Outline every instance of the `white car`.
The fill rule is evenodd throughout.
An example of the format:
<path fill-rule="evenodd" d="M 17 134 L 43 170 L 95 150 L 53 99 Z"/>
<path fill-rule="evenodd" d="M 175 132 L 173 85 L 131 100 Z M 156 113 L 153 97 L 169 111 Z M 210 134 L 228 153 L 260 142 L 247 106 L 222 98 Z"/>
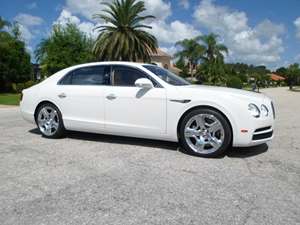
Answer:
<path fill-rule="evenodd" d="M 221 154 L 230 146 L 250 146 L 262 144 L 272 139 L 275 114 L 272 101 L 266 95 L 235 89 L 197 85 L 192 85 L 185 80 L 158 66 L 147 64 L 124 62 L 98 62 L 74 66 L 60 71 L 38 84 L 25 90 L 20 104 L 23 117 L 27 120 L 37 124 L 40 131 L 44 137 L 53 138 L 61 137 L 66 130 L 82 131 L 172 141 L 179 142 L 186 151 L 193 154 L 206 157 L 213 157 Z"/>

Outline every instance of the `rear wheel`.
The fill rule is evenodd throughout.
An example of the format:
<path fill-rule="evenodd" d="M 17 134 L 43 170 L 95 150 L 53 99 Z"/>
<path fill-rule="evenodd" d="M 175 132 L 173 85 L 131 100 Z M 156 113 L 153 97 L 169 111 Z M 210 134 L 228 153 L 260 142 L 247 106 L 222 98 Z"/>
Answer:
<path fill-rule="evenodd" d="M 62 119 L 61 113 L 58 108 L 54 105 L 50 103 L 46 103 L 41 105 L 38 109 L 36 117 L 36 123 L 40 131 L 44 137 L 51 138 L 58 138 L 63 136 L 65 130 L 64 127 Z"/>
<path fill-rule="evenodd" d="M 183 147 L 188 153 L 204 157 L 215 157 L 221 155 L 227 149 L 231 142 L 232 134 L 230 126 L 227 120 L 222 114 L 215 110 L 207 108 L 203 108 L 199 109 L 196 109 L 188 113 L 183 119 L 181 123 L 179 132 L 180 138 L 179 137 L 180 142 Z"/>

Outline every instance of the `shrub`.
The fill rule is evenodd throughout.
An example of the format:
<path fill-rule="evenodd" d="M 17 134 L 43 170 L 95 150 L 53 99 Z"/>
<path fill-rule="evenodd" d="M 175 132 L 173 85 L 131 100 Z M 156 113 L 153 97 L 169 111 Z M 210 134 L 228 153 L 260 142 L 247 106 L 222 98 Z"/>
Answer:
<path fill-rule="evenodd" d="M 31 80 L 23 83 L 12 83 L 12 91 L 15 93 L 21 93 L 23 89 L 29 88 L 30 87 L 38 83 L 36 82 Z"/>
<path fill-rule="evenodd" d="M 242 82 L 240 78 L 235 76 L 232 76 L 228 78 L 226 84 L 227 87 L 236 88 L 241 89 L 243 86 Z"/>

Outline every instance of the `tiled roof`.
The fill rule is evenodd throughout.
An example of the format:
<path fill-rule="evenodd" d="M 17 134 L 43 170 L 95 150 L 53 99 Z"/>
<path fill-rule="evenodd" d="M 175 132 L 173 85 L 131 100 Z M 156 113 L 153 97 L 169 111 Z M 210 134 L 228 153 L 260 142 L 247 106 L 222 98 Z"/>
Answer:
<path fill-rule="evenodd" d="M 157 52 L 155 53 L 151 53 L 150 56 L 161 56 L 170 57 L 171 59 L 171 56 L 159 48 L 156 49 Z"/>
<path fill-rule="evenodd" d="M 271 79 L 275 81 L 278 81 L 285 80 L 285 78 L 276 74 L 272 73 L 273 74 L 270 74 Z"/>

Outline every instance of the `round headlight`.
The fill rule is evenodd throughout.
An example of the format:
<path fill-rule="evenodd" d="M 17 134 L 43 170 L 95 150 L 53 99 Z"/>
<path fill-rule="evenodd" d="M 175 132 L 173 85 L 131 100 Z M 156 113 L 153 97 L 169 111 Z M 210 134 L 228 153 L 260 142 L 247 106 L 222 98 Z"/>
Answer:
<path fill-rule="evenodd" d="M 268 107 L 267 109 L 266 105 L 262 104 L 261 107 L 261 112 L 263 116 L 267 117 L 269 113 Z"/>
<path fill-rule="evenodd" d="M 254 105 L 256 104 L 251 103 L 248 105 L 248 109 L 253 117 L 258 118 L 260 115 L 260 111 L 258 107 L 259 106 Z"/>

